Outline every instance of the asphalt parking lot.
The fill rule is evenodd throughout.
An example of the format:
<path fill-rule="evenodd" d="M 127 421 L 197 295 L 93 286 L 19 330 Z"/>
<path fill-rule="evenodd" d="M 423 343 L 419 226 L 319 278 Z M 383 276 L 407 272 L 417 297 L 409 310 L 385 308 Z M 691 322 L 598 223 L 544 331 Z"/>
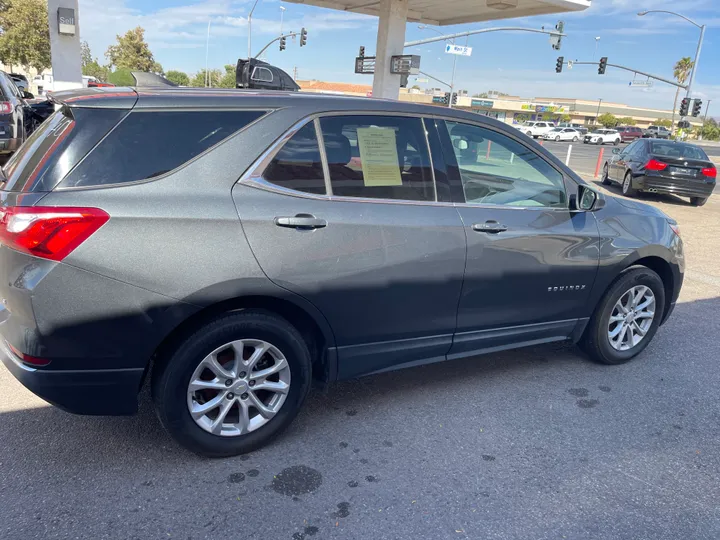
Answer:
<path fill-rule="evenodd" d="M 594 365 L 571 346 L 545 346 L 395 372 L 334 385 L 327 392 L 315 391 L 291 428 L 271 446 L 247 456 L 222 460 L 204 460 L 179 449 L 162 431 L 145 395 L 139 416 L 124 418 L 76 417 L 47 406 L 0 368 L 0 539 L 64 539 L 366 539 L 716 539 L 720 537 L 720 372 L 717 365 L 720 357 L 720 269 L 716 263 L 720 221 L 720 196 L 698 209 L 674 197 L 643 197 L 678 220 L 685 239 L 688 265 L 684 289 L 677 310 L 645 352 L 630 364 L 613 367 Z"/>

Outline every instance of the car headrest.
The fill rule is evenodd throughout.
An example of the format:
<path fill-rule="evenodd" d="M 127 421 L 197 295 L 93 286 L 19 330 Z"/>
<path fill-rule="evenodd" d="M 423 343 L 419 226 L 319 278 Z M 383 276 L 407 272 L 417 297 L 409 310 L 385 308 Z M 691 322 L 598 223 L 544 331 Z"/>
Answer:
<path fill-rule="evenodd" d="M 352 156 L 350 143 L 347 137 L 338 133 L 323 133 L 328 165 L 347 165 L 350 161 Z"/>
<path fill-rule="evenodd" d="M 469 145 L 468 146 L 468 142 L 464 139 L 460 138 L 453 140 L 453 144 L 457 150 L 467 150 Z"/>

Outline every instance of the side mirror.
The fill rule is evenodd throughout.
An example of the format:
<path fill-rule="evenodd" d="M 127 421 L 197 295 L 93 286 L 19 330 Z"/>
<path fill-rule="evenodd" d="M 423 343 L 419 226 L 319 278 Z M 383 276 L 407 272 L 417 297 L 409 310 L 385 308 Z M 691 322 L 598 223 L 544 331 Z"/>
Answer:
<path fill-rule="evenodd" d="M 593 212 L 605 207 L 605 198 L 598 192 L 585 185 L 579 185 L 576 201 L 577 211 Z"/>
<path fill-rule="evenodd" d="M 23 91 L 22 93 L 24 98 L 27 99 L 34 99 L 35 97 L 33 94 L 27 91 Z"/>

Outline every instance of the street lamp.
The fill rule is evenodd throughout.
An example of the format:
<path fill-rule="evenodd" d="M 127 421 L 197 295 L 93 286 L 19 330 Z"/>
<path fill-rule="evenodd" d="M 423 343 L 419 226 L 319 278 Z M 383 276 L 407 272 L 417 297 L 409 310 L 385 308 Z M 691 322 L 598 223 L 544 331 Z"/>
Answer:
<path fill-rule="evenodd" d="M 672 11 L 662 10 L 646 10 L 638 13 L 638 16 L 643 16 L 650 13 L 664 13 L 674 15 L 683 19 L 700 29 L 700 36 L 696 51 L 695 59 L 693 65 L 690 76 L 690 80 L 687 86 L 686 98 L 690 98 L 691 97 L 693 82 L 694 84 L 695 75 L 698 68 L 699 59 L 702 47 L 706 26 L 699 24 L 685 16 Z"/>
<path fill-rule="evenodd" d="M 252 16 L 255 9 L 260 0 L 255 0 L 252 8 L 249 13 L 248 18 L 248 60 L 250 60 L 252 56 L 251 55 L 251 32 Z"/>
<path fill-rule="evenodd" d="M 280 20 L 280 35 L 282 35 L 284 13 L 286 9 L 284 6 L 280 6 L 281 15 Z"/>
<path fill-rule="evenodd" d="M 597 54 L 598 45 L 599 41 L 601 38 L 600 36 L 596 36 L 595 39 L 595 48 L 593 56 L 593 62 Z"/>
<path fill-rule="evenodd" d="M 448 108 L 452 108 L 452 101 L 454 90 L 454 80 L 456 72 L 456 67 L 457 55 L 453 53 L 453 67 L 451 80 L 450 87 L 450 96 L 448 100 Z M 444 34 L 438 30 L 432 27 L 425 25 L 419 25 L 418 29 L 424 30 L 425 29 L 431 30 L 442 36 Z M 455 46 L 455 39 L 453 38 L 451 42 Z"/>
<path fill-rule="evenodd" d="M 207 33 L 206 44 L 206 54 L 205 77 L 205 85 L 207 88 L 208 84 L 208 67 L 209 47 L 209 43 L 210 31 L 211 21 L 208 21 Z"/>

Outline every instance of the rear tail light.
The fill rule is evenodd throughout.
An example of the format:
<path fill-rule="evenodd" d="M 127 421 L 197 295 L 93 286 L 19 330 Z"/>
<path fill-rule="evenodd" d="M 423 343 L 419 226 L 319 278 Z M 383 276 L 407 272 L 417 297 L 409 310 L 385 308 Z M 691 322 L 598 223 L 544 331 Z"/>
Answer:
<path fill-rule="evenodd" d="M 25 354 L 21 352 L 5 340 L 5 344 L 9 347 L 12 352 L 19 360 L 28 365 L 34 367 L 40 367 L 47 366 L 51 361 L 48 359 L 35 357 L 30 355 Z"/>
<path fill-rule="evenodd" d="M 2 101 L 1 103 L 0 101 L 0 113 L 4 114 L 13 112 L 13 108 L 11 103 L 9 102 Z"/>
<path fill-rule="evenodd" d="M 39 257 L 56 261 L 61 261 L 109 220 L 110 216 L 102 210 L 95 208 L 61 207 L 0 207 L 0 243 L 13 249 Z"/>
<path fill-rule="evenodd" d="M 656 171 L 660 171 L 665 170 L 668 166 L 667 164 L 659 161 L 655 159 L 651 159 L 645 166 L 646 170 Z"/>
<path fill-rule="evenodd" d="M 709 178 L 716 178 L 717 174 L 717 169 L 714 167 L 710 167 L 706 168 L 701 169 L 702 176 L 703 175 Z"/>

